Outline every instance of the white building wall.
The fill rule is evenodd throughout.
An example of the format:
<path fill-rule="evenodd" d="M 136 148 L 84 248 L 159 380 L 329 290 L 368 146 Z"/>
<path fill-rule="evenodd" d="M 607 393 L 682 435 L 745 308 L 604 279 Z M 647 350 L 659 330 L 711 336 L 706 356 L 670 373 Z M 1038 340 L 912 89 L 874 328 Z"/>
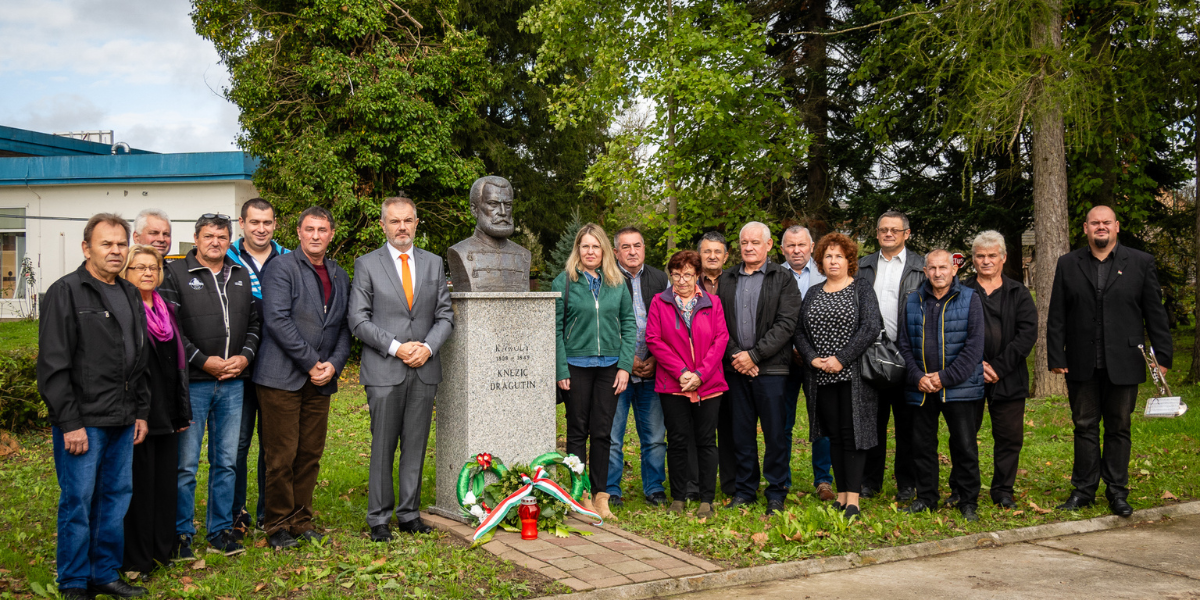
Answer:
<path fill-rule="evenodd" d="M 145 208 L 158 208 L 166 212 L 172 220 L 172 253 L 178 252 L 180 242 L 194 242 L 194 221 L 203 213 L 220 213 L 233 217 L 234 239 L 240 236 L 237 220 L 241 204 L 258 195 L 251 181 L 241 180 L 205 182 L 50 185 L 46 186 L 0 186 L 0 214 L 11 208 L 26 208 L 26 256 L 32 257 L 39 295 L 60 277 L 75 270 L 83 260 L 82 247 L 82 233 L 88 217 L 99 212 L 115 212 L 130 221 L 131 227 L 138 212 Z M 0 299 L 0 320 L 17 317 L 17 301 Z M 32 217 L 68 217 L 85 220 L 49 220 Z"/>

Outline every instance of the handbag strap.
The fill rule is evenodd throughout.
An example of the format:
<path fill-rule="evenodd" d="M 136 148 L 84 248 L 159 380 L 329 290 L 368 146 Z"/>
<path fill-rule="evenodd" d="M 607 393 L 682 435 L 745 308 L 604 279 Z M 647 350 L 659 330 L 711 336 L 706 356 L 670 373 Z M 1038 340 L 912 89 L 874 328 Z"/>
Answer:
<path fill-rule="evenodd" d="M 562 328 L 564 336 L 564 342 L 565 342 L 567 315 L 569 304 L 569 288 L 571 280 L 568 274 L 564 272 L 565 283 L 563 295 L 563 305 Z"/>

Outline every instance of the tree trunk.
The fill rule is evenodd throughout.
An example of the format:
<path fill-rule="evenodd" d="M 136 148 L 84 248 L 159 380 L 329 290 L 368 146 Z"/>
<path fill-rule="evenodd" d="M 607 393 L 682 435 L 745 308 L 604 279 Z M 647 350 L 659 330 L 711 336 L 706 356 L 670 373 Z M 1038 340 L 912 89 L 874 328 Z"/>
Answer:
<path fill-rule="evenodd" d="M 1193 190 L 1193 207 L 1197 212 L 1196 225 L 1196 240 L 1195 249 L 1196 255 L 1194 284 L 1196 292 L 1195 298 L 1200 299 L 1200 82 L 1198 80 L 1196 90 L 1196 102 L 1194 106 L 1193 121 L 1196 178 Z M 1192 383 L 1200 382 L 1200 344 L 1194 340 L 1191 365 L 1188 377 L 1188 381 Z M 1197 302 L 1195 315 L 1196 330 L 1200 331 L 1200 302 Z"/>
<path fill-rule="evenodd" d="M 1033 396 L 1066 395 L 1065 377 L 1048 372 L 1046 334 L 1051 292 L 1058 258 L 1069 251 L 1068 234 L 1067 183 L 1062 108 L 1057 99 L 1047 96 L 1046 86 L 1040 85 L 1034 96 L 1032 127 L 1033 190 L 1036 255 L 1035 291 L 1038 325 Z M 1033 24 L 1033 47 L 1048 52 L 1062 47 L 1061 0 L 1048 0 L 1045 20 Z M 1043 78 L 1058 76 L 1056 67 L 1043 62 L 1041 73 Z"/>
<path fill-rule="evenodd" d="M 807 76 L 806 91 L 801 109 L 804 125 L 812 137 L 808 157 L 804 219 L 815 242 L 830 230 L 828 134 L 828 109 L 829 103 L 827 73 L 828 68 L 827 51 L 827 35 L 808 35 L 803 41 L 801 47 L 801 64 Z M 817 31 L 827 29 L 829 24 L 827 0 L 812 0 L 804 4 L 801 25 L 804 31 Z"/>

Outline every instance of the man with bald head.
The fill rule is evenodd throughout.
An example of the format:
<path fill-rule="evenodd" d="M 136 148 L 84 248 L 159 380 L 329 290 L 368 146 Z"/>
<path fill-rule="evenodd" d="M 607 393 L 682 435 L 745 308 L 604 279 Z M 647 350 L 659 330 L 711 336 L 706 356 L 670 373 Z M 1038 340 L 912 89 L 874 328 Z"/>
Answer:
<path fill-rule="evenodd" d="M 1172 364 L 1173 348 L 1153 255 L 1118 244 L 1119 223 L 1115 212 L 1108 206 L 1096 206 L 1089 211 L 1083 229 L 1089 245 L 1058 258 L 1047 323 L 1048 369 L 1066 377 L 1074 430 L 1074 463 L 1071 480 L 1074 490 L 1059 510 L 1075 510 L 1093 503 L 1101 478 L 1106 486 L 1105 494 L 1113 514 L 1130 517 L 1133 508 L 1128 504 L 1128 466 L 1131 450 L 1130 426 L 1139 384 L 1146 380 L 1146 368 L 1140 347 L 1148 336 L 1163 374 Z M 1104 429 L 1102 450 L 1100 436 L 1101 421 Z"/>
<path fill-rule="evenodd" d="M 924 271 L 928 281 L 909 295 L 901 306 L 898 345 L 908 370 L 904 397 L 912 409 L 911 441 L 916 477 L 916 498 L 906 510 L 911 513 L 936 510 L 939 498 L 938 427 L 940 414 L 944 416 L 949 430 L 949 444 L 952 466 L 950 481 L 952 496 L 958 496 L 957 507 L 966 521 L 975 521 L 980 483 L 975 423 L 978 401 L 984 399 L 985 381 L 982 362 L 985 338 L 985 323 L 981 300 L 972 288 L 959 284 L 956 267 L 948 250 L 938 249 L 926 254 Z"/>

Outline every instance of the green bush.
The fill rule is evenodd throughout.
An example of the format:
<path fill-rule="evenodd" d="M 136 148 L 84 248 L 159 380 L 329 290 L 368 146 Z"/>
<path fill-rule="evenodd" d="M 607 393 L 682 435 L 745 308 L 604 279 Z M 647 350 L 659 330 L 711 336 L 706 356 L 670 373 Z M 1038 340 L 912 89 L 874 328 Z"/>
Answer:
<path fill-rule="evenodd" d="M 38 393 L 36 371 L 37 350 L 33 348 L 20 348 L 22 349 L 0 351 L 0 429 L 19 430 L 31 427 L 43 427 L 48 425 L 48 412 Z"/>

